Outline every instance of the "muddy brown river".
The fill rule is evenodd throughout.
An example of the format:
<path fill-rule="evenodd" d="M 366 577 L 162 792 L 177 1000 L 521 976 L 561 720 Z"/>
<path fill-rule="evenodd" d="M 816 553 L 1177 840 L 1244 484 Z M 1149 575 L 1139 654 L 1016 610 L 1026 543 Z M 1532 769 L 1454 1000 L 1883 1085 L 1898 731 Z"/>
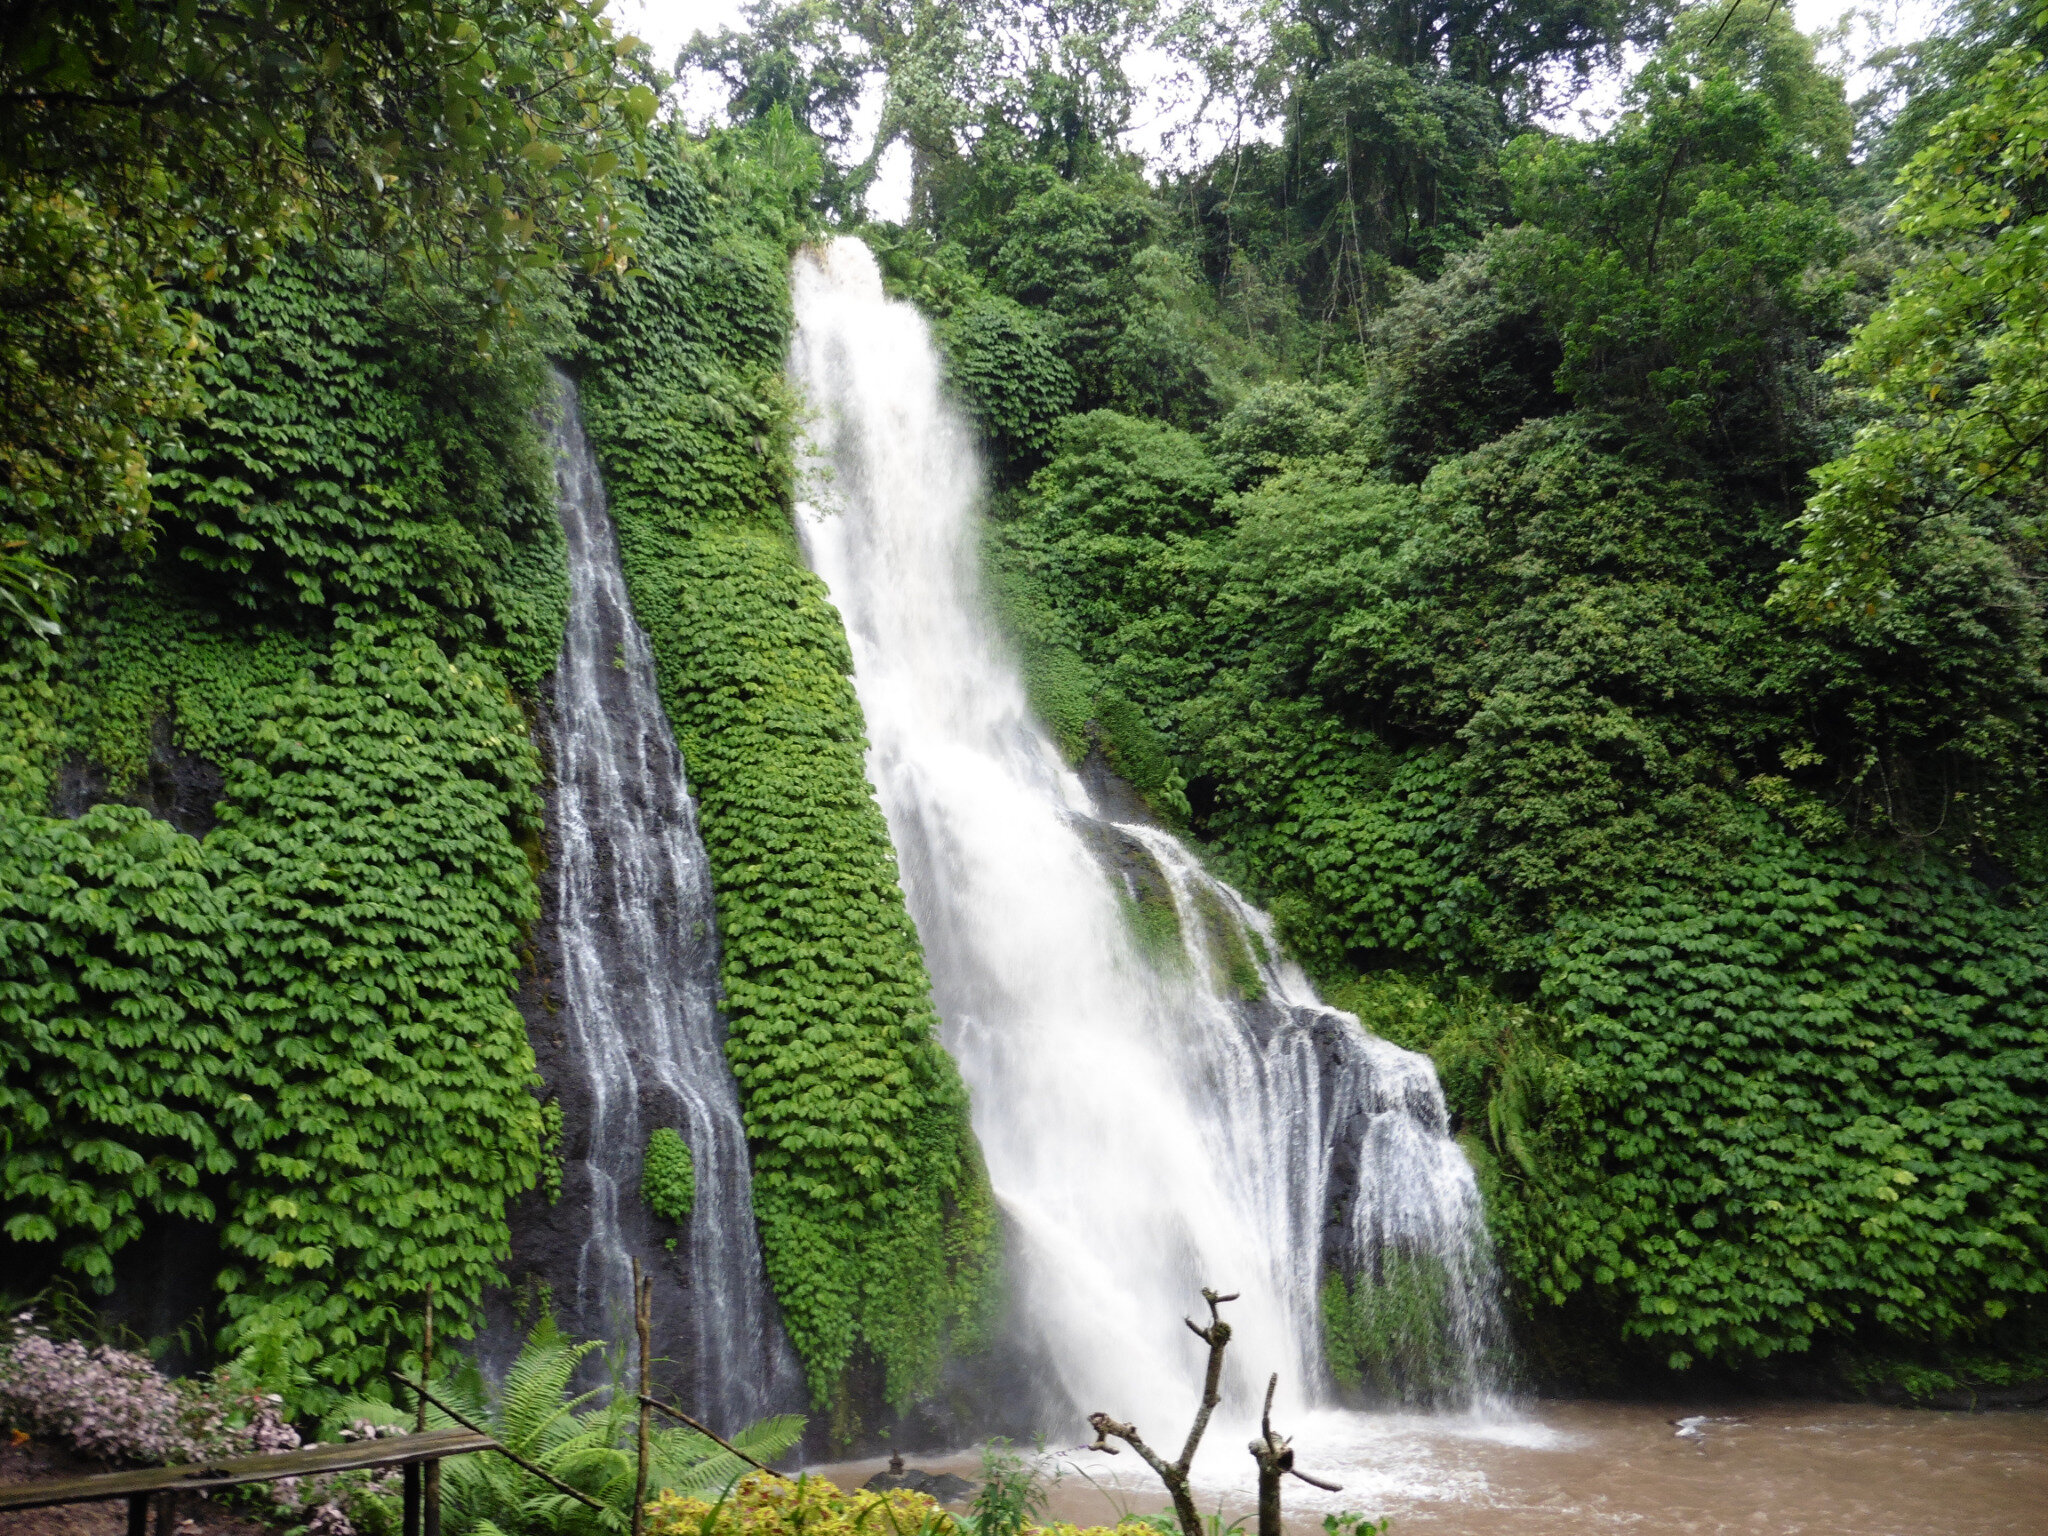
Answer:
<path fill-rule="evenodd" d="M 1344 1485 L 1330 1496 L 1290 1479 L 1286 1486 L 1290 1533 L 1320 1532 L 1323 1514 L 1338 1509 L 1391 1518 L 1393 1532 L 1459 1533 L 1463 1536 L 1602 1536 L 1609 1532 L 1801 1536 L 2048 1536 L 2048 1414 L 2032 1411 L 1971 1414 L 1774 1401 L 1744 1407 L 1540 1402 L 1516 1412 L 1472 1419 L 1345 1413 L 1317 1413 L 1292 1426 L 1301 1467 Z M 1111 1524 L 1123 1513 L 1164 1509 L 1164 1492 L 1128 1451 L 1119 1456 L 1054 1449 L 1037 1458 L 1053 1482 L 1050 1515 L 1084 1524 Z M 1252 1508 L 1246 1426 L 1216 1425 L 1195 1465 L 1201 1505 L 1230 1523 Z M 878 1460 L 815 1468 L 842 1486 L 857 1485 L 884 1465 Z M 977 1454 L 908 1458 L 913 1465 L 975 1477 Z"/>

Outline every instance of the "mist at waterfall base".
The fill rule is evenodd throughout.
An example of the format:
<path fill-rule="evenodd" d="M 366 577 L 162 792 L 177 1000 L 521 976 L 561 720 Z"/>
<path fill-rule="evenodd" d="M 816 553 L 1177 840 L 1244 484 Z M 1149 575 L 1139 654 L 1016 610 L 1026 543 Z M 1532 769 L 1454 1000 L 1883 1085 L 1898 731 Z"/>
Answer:
<path fill-rule="evenodd" d="M 1426 1262 L 1440 1279 L 1437 1402 L 1489 1405 L 1501 1332 L 1474 1176 L 1448 1133 L 1444 1101 L 1429 1061 L 1371 1037 L 1351 1018 L 1323 1007 L 1260 913 L 1206 873 L 1186 847 L 1159 827 L 1109 819 L 1031 715 L 1018 667 L 984 612 L 976 569 L 981 480 L 970 428 L 947 398 L 930 331 L 912 307 L 887 300 L 868 248 L 844 238 L 798 255 L 790 370 L 811 411 L 798 531 L 846 624 L 871 746 L 868 765 L 898 851 L 904 888 L 927 953 L 944 1034 L 972 1092 L 974 1123 L 1008 1227 L 1014 1323 L 1040 1364 L 1041 1428 L 1056 1439 L 1078 1439 L 1084 1412 L 1100 1408 L 1177 1447 L 1199 1390 L 1205 1348 L 1180 1321 L 1202 1311 L 1201 1287 L 1235 1293 L 1223 1408 L 1205 1463 L 1251 1466 L 1232 1423 L 1253 1417 L 1270 1371 L 1281 1376 L 1276 1416 L 1284 1426 L 1330 1400 L 1317 1300 L 1327 1273 L 1369 1274 L 1395 1260 Z M 1147 946 L 1132 919 L 1147 906 L 1170 914 L 1179 939 Z"/>
<path fill-rule="evenodd" d="M 657 1377 L 713 1424 L 738 1425 L 803 1403 L 801 1373 L 769 1290 L 752 1209 L 749 1156 L 719 1008 L 719 954 L 709 870 L 680 754 L 658 694 L 649 640 L 633 617 L 598 468 L 583 430 L 573 385 L 561 378 L 555 441 L 559 514 L 567 543 L 570 607 L 546 728 L 553 758 L 543 966 L 550 992 L 527 1016 L 544 1073 L 564 1112 L 563 1185 L 559 1200 L 514 1215 L 514 1268 L 541 1279 L 565 1335 L 615 1346 L 626 1371 L 636 1367 L 631 1270 L 636 1257 L 653 1282 L 653 1338 Z M 664 1127 L 680 1133 L 694 1163 L 694 1208 L 680 1224 L 656 1218 L 640 1193 L 641 1167 L 651 1132 Z M 595 1386 L 607 1372 L 595 1358 L 584 1375 Z"/>

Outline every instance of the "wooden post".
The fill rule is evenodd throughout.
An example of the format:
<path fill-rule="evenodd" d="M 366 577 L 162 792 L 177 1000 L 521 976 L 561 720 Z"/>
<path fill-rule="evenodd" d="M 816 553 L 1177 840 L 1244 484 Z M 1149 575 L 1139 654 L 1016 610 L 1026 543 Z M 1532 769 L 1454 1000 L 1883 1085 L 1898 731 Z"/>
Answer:
<path fill-rule="evenodd" d="M 639 1258 L 633 1260 L 633 1283 L 639 1356 L 639 1410 L 637 1444 L 637 1473 L 631 1524 L 632 1536 L 643 1536 L 648 1485 L 651 1415 L 651 1278 L 643 1278 Z"/>
<path fill-rule="evenodd" d="M 178 1496 L 175 1491 L 166 1491 L 159 1496 L 159 1502 L 156 1526 L 157 1536 L 175 1536 Z"/>
<path fill-rule="evenodd" d="M 1258 1510 L 1259 1536 L 1283 1536 L 1280 1486 L 1282 1475 L 1291 1475 L 1316 1487 L 1331 1492 L 1341 1491 L 1341 1487 L 1301 1471 L 1294 1463 L 1294 1452 L 1289 1439 L 1275 1434 L 1271 1424 L 1271 1413 L 1278 1377 L 1275 1372 L 1269 1379 L 1261 1421 L 1260 1435 L 1248 1445 L 1258 1469 Z"/>
<path fill-rule="evenodd" d="M 1192 1495 L 1190 1480 L 1191 1464 L 1215 1408 L 1220 1402 L 1220 1382 L 1225 1350 L 1232 1335 L 1231 1326 L 1220 1317 L 1220 1304 L 1238 1299 L 1236 1292 L 1223 1296 L 1206 1287 L 1201 1293 L 1209 1308 L 1211 1323 L 1205 1328 L 1185 1318 L 1186 1327 L 1210 1347 L 1202 1399 L 1178 1461 L 1168 1463 L 1145 1442 L 1134 1425 L 1116 1421 L 1103 1412 L 1092 1413 L 1088 1418 L 1098 1437 L 1091 1448 L 1115 1452 L 1107 1442 L 1111 1435 L 1126 1441 L 1155 1472 L 1168 1489 L 1183 1536 L 1204 1536 L 1201 1518 Z"/>
<path fill-rule="evenodd" d="M 408 1463 L 403 1470 L 403 1536 L 422 1536 L 422 1520 L 424 1508 L 424 1468 L 418 1463 Z M 426 1382 L 430 1369 L 431 1333 L 431 1289 L 427 1292 L 425 1330 L 423 1336 L 421 1383 Z M 424 1433 L 427 1426 L 427 1401 L 423 1392 L 416 1391 L 415 1433 Z"/>
<path fill-rule="evenodd" d="M 423 1470 L 423 1536 L 441 1536 L 441 1465 L 438 1458 L 425 1462 Z M 422 1383 L 430 1382 L 434 1349 L 433 1324 L 434 1287 L 430 1284 L 427 1290 L 424 1308 L 422 1363 L 421 1377 Z M 426 1398 L 421 1395 L 417 1422 L 420 1429 L 425 1430 Z"/>
<path fill-rule="evenodd" d="M 147 1536 L 147 1530 L 150 1501 L 150 1495 L 146 1493 L 131 1494 L 128 1501 L 127 1536 Z"/>

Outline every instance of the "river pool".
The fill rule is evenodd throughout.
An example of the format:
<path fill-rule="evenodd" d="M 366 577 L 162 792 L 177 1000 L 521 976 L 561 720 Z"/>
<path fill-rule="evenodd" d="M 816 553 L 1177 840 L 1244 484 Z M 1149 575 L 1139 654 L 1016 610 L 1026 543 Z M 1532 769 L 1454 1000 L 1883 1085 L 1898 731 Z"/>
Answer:
<path fill-rule="evenodd" d="M 1739 1533 L 1743 1536 L 2040 1536 L 2048 1531 L 2048 1412 L 2021 1411 L 1972 1414 L 1796 1402 L 1700 1406 L 1542 1401 L 1513 1412 L 1467 1418 L 1396 1414 L 1314 1413 L 1291 1424 L 1301 1467 L 1344 1486 L 1331 1496 L 1289 1478 L 1285 1486 L 1290 1532 L 1320 1531 L 1323 1513 L 1340 1508 L 1393 1518 L 1393 1530 L 1484 1536 L 1591 1536 L 1595 1533 Z M 1118 1456 L 1053 1448 L 1041 1459 L 1054 1482 L 1051 1515 L 1081 1523 L 1113 1523 L 1122 1510 L 1164 1509 L 1164 1491 L 1128 1450 Z M 1195 1469 L 1204 1510 L 1220 1507 L 1226 1524 L 1252 1507 L 1245 1425 L 1213 1425 Z M 908 1457 L 912 1466 L 975 1476 L 977 1454 Z M 842 1486 L 856 1486 L 884 1464 L 875 1460 L 815 1468 Z"/>

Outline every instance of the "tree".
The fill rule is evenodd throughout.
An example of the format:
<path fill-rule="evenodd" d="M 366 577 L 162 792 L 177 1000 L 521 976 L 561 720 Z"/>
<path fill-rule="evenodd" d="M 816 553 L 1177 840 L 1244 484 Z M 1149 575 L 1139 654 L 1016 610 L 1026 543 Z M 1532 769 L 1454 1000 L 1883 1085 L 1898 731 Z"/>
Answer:
<path fill-rule="evenodd" d="M 1584 405 L 1618 407 L 1740 464 L 1771 466 L 1799 456 L 1800 384 L 1811 368 L 1809 337 L 1832 326 L 1843 283 L 1828 270 L 1848 247 L 1829 197 L 1846 162 L 1849 129 L 1838 83 L 1814 66 L 1812 45 L 1764 0 L 1734 0 L 1709 31 L 1705 15 L 1688 20 L 1667 49 L 1636 77 L 1624 115 L 1593 142 L 1526 135 L 1511 146 L 1503 164 L 1518 214 L 1542 235 L 1509 248 L 1520 277 L 1541 293 L 1564 348 L 1557 384 Z"/>
<path fill-rule="evenodd" d="M 0 591 L 19 615 L 51 592 L 39 556 L 69 554 L 99 536 L 146 537 L 152 443 L 200 404 L 191 369 L 204 344 L 203 327 L 173 298 L 249 277 L 295 240 L 315 238 L 368 247 L 389 259 L 467 273 L 486 314 L 510 315 L 564 261 L 593 274 L 624 271 L 633 224 L 614 182 L 657 103 L 653 89 L 626 69 L 636 41 L 616 38 L 593 0 L 24 0 L 0 16 L 0 400 L 0 562 Z"/>
<path fill-rule="evenodd" d="M 1890 600 L 1894 549 L 1940 521 L 1963 519 L 2030 544 L 2048 513 L 2048 178 L 2048 63 L 2039 49 L 2016 47 L 2001 52 L 1976 83 L 1977 98 L 1945 119 L 1904 171 L 1894 212 L 1898 233 L 1917 244 L 1913 258 L 1895 279 L 1888 299 L 1828 366 L 1859 389 L 1875 418 L 1858 432 L 1851 450 L 1813 471 L 1817 488 L 1800 522 L 1806 533 L 1797 560 L 1788 564 L 1781 600 L 1812 613 L 1870 613 Z"/>
<path fill-rule="evenodd" d="M 716 77 L 727 91 L 727 115 L 734 124 L 765 122 L 780 105 L 799 128 L 818 139 L 827 150 L 827 181 L 822 193 L 827 202 L 846 207 L 874 180 L 875 158 L 850 171 L 839 164 L 853 137 L 853 114 L 877 61 L 856 46 L 843 24 L 843 6 L 835 0 L 754 0 L 743 11 L 746 28 L 695 33 L 675 62 L 679 73 L 693 68 Z"/>
<path fill-rule="evenodd" d="M 1525 0 L 1504 6 L 1488 0 L 1432 0 L 1416 6 L 1376 0 L 1294 0 L 1285 13 L 1294 48 L 1310 76 L 1346 60 L 1375 56 L 1402 68 L 1434 68 L 1491 94 L 1516 121 L 1527 121 L 1541 109 L 1561 63 L 1567 81 L 1582 82 L 1596 62 L 1617 58 L 1624 43 L 1647 43 L 1659 36 L 1671 8 L 1664 0 Z"/>

